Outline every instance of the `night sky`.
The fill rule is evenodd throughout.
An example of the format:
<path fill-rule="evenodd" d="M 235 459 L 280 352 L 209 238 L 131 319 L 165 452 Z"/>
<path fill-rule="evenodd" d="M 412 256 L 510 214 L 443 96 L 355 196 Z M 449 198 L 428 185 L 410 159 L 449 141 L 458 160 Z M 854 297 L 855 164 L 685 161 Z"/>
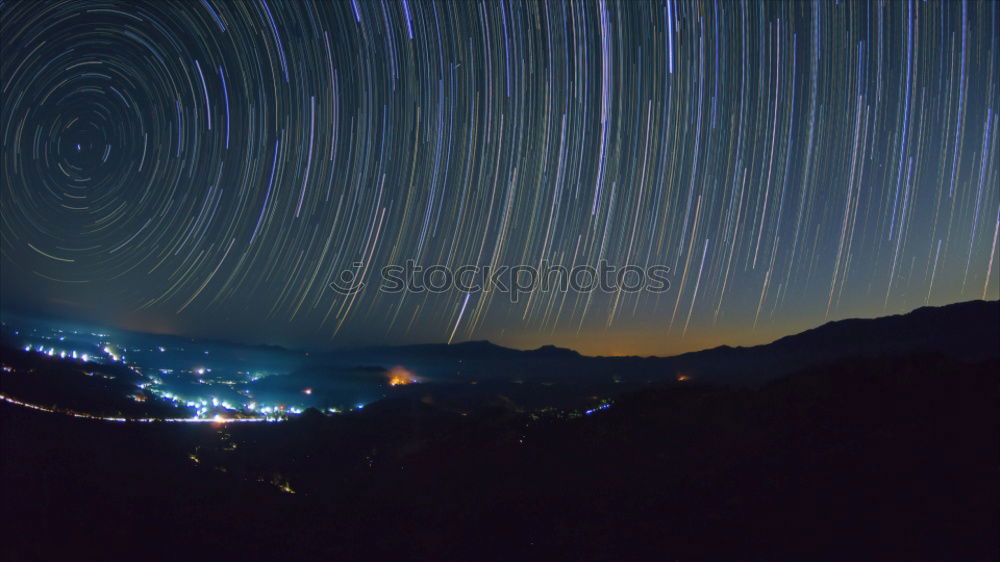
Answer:
<path fill-rule="evenodd" d="M 903 312 L 919 306 L 998 296 L 1000 203 L 997 113 L 1000 108 L 1000 2 L 783 2 L 382 2 L 228 1 L 4 1 L 2 5 L 2 306 L 132 329 L 311 347 L 485 339 L 519 348 L 555 343 L 593 354 L 669 354 L 717 345 L 760 343 L 835 319 Z M 661 294 L 539 292 L 516 303 L 497 293 L 389 294 L 378 292 L 377 271 L 409 259 L 425 265 L 624 264 L 671 266 L 671 290 Z M 375 283 L 354 296 L 338 295 L 328 284 L 357 262 Z"/>

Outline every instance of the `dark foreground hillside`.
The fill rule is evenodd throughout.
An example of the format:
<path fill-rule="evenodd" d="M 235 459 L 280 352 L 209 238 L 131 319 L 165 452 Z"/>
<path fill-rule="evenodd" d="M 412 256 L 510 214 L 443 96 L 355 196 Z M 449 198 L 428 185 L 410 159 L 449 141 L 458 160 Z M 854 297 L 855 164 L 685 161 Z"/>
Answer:
<path fill-rule="evenodd" d="M 410 400 L 380 403 L 357 414 L 329 417 L 316 413 L 282 424 L 189 427 L 163 424 L 109 424 L 0 406 L 0 494 L 3 498 L 0 529 L 5 559 L 286 559 L 321 556 L 342 559 L 843 559 L 996 560 L 1000 533 L 1000 412 L 999 361 L 964 362 L 935 354 L 850 360 L 796 374 L 759 388 L 652 387 L 618 398 L 612 407 L 575 419 L 555 419 L 523 412 L 502 401 L 464 415 Z"/>

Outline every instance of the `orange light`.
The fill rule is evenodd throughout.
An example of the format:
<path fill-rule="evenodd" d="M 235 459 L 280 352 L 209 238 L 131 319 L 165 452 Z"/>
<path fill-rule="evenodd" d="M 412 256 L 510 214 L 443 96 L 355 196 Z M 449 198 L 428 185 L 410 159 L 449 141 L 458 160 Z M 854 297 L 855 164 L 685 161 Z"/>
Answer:
<path fill-rule="evenodd" d="M 680 382 L 687 381 L 690 377 L 687 375 L 679 374 L 676 376 L 676 380 Z"/>
<path fill-rule="evenodd" d="M 414 375 L 406 369 L 400 366 L 396 366 L 389 370 L 387 374 L 389 386 L 396 386 L 410 384 L 416 381 Z"/>

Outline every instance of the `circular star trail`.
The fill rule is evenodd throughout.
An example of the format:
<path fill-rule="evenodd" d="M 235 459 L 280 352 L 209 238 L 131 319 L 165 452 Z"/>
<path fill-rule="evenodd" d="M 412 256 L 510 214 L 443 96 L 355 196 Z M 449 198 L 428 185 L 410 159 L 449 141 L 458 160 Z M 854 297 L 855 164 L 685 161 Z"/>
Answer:
<path fill-rule="evenodd" d="M 1000 211 L 997 129 L 1000 4 L 993 2 L 559 2 L 53 1 L 2 2 L 2 275 L 4 307 L 23 307 L 136 328 L 304 346 L 488 338 L 517 347 L 556 343 L 595 353 L 671 353 L 723 343 L 756 343 L 831 319 L 902 311 L 923 305 L 998 296 L 997 240 Z M 671 290 L 661 294 L 537 292 L 515 303 L 498 293 L 388 294 L 378 290 L 378 270 L 410 259 L 428 265 L 668 265 Z M 339 295 L 328 287 L 346 269 L 365 274 L 369 286 L 355 295 Z"/>

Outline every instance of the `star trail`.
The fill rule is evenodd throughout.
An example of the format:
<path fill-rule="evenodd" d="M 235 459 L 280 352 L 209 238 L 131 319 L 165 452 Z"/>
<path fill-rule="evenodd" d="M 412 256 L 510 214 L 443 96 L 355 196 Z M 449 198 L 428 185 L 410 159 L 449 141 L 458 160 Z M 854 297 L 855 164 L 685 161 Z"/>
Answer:
<path fill-rule="evenodd" d="M 145 330 L 309 347 L 483 339 L 522 348 L 554 343 L 590 353 L 667 354 L 718 345 L 759 343 L 834 319 L 902 312 L 923 305 L 998 298 L 1000 201 L 997 130 L 1000 3 L 988 1 L 657 2 L 191 1 L 5 1 L 0 4 L 2 43 L 2 291 L 4 303 Z M 538 291 L 515 303 L 497 292 L 384 293 L 376 287 L 379 269 L 408 260 L 425 265 L 608 264 L 670 267 L 670 290 L 662 294 Z M 339 295 L 329 284 L 347 269 L 371 282 L 357 294 Z"/>

